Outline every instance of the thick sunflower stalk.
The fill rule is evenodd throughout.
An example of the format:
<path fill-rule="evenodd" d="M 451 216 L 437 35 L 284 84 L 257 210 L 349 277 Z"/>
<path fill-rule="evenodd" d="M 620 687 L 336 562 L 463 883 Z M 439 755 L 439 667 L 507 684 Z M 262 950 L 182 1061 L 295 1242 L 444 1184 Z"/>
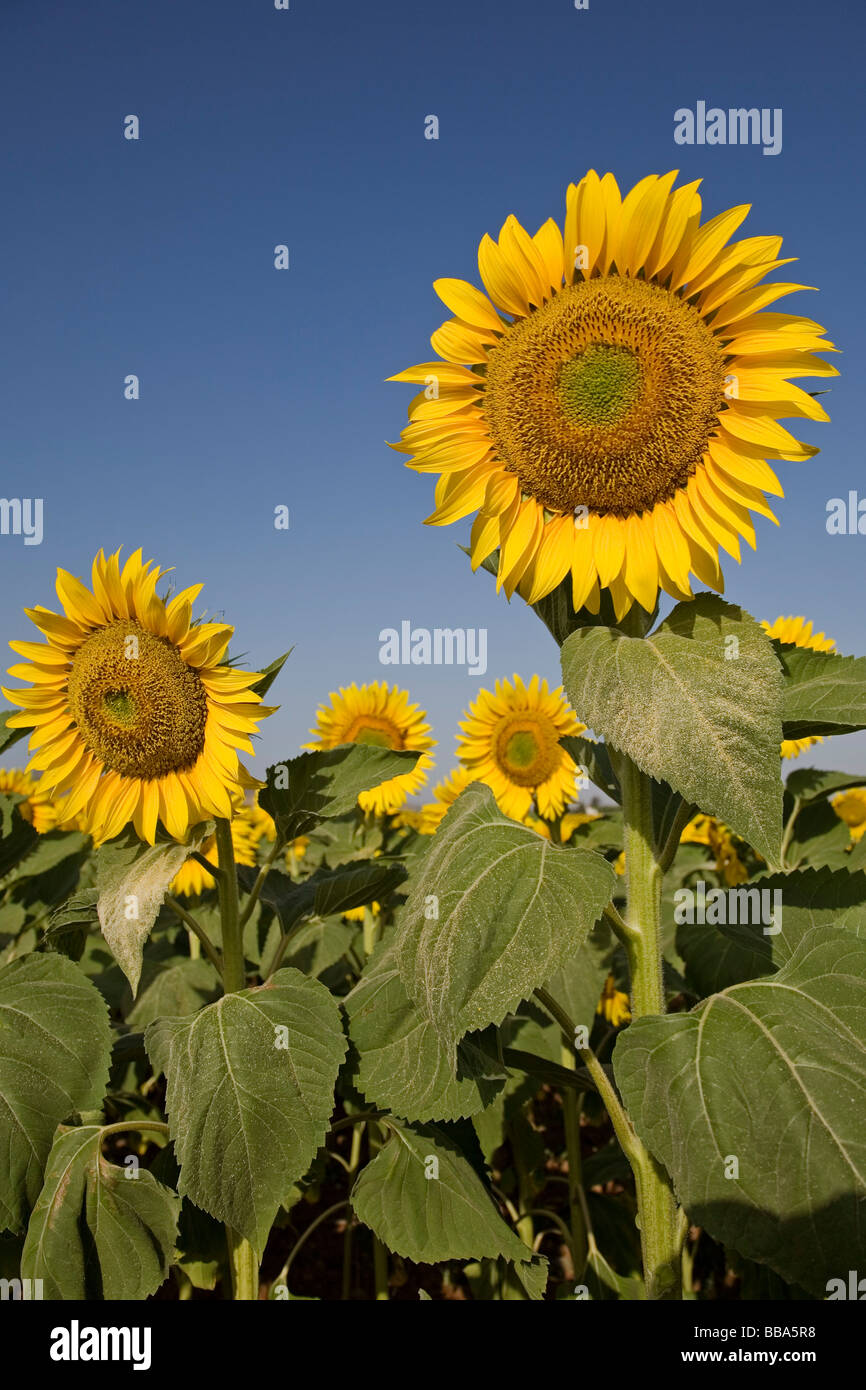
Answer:
<path fill-rule="evenodd" d="M 783 491 L 768 459 L 807 460 L 817 452 L 778 423 L 781 416 L 827 421 L 823 406 L 791 379 L 837 374 L 816 352 L 833 350 L 819 323 L 765 308 L 802 285 L 763 279 L 781 266 L 781 238 L 762 236 L 730 241 L 750 209 L 740 205 L 703 223 L 698 181 L 675 189 L 676 172 L 644 178 L 623 197 L 612 174 L 590 173 L 567 190 L 564 224 L 549 220 L 532 236 L 513 217 L 479 245 L 478 266 L 485 293 L 463 280 L 440 279 L 433 286 L 453 315 L 430 338 L 439 359 L 406 369 L 391 379 L 419 386 L 398 448 L 415 471 L 439 474 L 430 525 L 447 525 L 472 515 L 471 566 L 491 568 L 509 599 L 516 591 L 538 611 L 563 648 L 564 683 L 577 715 L 605 737 L 624 819 L 625 915 L 606 909 L 628 954 L 634 1023 L 665 1016 L 660 917 L 662 875 L 694 808 L 717 814 L 728 804 L 768 858 L 778 853 L 778 758 L 801 750 L 781 740 L 779 673 L 770 638 L 830 651 L 832 645 L 781 622 L 759 634 L 752 619 L 727 605 L 698 600 L 691 620 L 692 579 L 721 593 L 720 549 L 739 562 L 741 539 L 755 548 L 754 514 L 776 521 L 766 499 Z M 647 1296 L 679 1298 L 683 1226 L 667 1175 L 632 1131 L 611 1094 L 609 1108 L 635 1174 Z M 518 814 L 520 770 L 542 755 L 541 741 L 515 726 L 513 739 L 497 748 L 499 768 L 510 751 L 511 815 Z M 719 786 L 719 767 L 736 779 L 754 776 L 767 823 L 733 790 Z M 662 592 L 681 602 L 670 621 L 645 640 Z M 654 798 L 665 786 L 675 810 L 661 840 Z M 483 776 L 479 730 L 472 727 L 465 742 Z M 744 646 L 740 690 L 724 662 Z M 482 713 L 495 724 L 502 700 Z M 677 732 L 663 726 L 667 712 L 676 717 Z"/>

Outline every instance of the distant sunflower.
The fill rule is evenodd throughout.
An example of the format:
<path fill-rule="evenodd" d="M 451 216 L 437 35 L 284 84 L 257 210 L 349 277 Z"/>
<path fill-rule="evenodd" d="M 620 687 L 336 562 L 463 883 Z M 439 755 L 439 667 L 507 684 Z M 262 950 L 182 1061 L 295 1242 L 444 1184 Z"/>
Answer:
<path fill-rule="evenodd" d="M 835 814 L 848 825 L 852 843 L 858 843 L 866 832 L 866 787 L 856 787 L 847 790 L 834 797 L 831 803 Z"/>
<path fill-rule="evenodd" d="M 692 843 L 707 846 L 712 852 L 716 862 L 716 869 L 729 887 L 747 881 L 749 877 L 748 869 L 739 856 L 733 836 L 726 826 L 714 817 L 700 813 L 689 821 L 682 832 L 680 843 Z"/>
<path fill-rule="evenodd" d="M 0 794 L 17 794 L 25 798 L 18 805 L 19 812 L 23 819 L 29 822 L 37 833 L 43 834 L 55 828 L 58 822 L 58 811 L 51 797 L 41 788 L 39 779 L 33 777 L 23 770 L 17 769 L 0 769 Z"/>
<path fill-rule="evenodd" d="M 582 826 L 600 818 L 600 812 L 592 810 L 588 811 L 579 810 L 568 812 L 562 817 L 559 830 L 561 842 L 567 843 L 577 829 Z"/>
<path fill-rule="evenodd" d="M 215 880 L 195 858 L 189 857 L 170 883 L 169 892 L 176 896 L 195 896 L 215 887 Z M 231 829 L 235 863 L 250 867 L 256 863 L 255 840 L 248 820 L 239 814 L 231 821 Z M 218 866 L 218 852 L 215 836 L 210 836 L 202 844 L 199 853 L 214 866 Z"/>
<path fill-rule="evenodd" d="M 361 809 L 368 813 L 393 814 L 425 783 L 433 759 L 428 750 L 436 746 L 424 713 L 417 705 L 410 705 L 408 692 L 381 681 L 358 686 L 354 683 L 330 694 L 330 705 L 319 706 L 316 725 L 311 731 L 312 741 L 305 746 L 310 749 L 331 748 L 347 742 L 372 745 L 397 750 L 413 750 L 422 754 L 412 771 L 387 780 L 375 788 L 361 793 L 358 799 Z"/>
<path fill-rule="evenodd" d="M 777 423 L 779 417 L 829 418 L 820 403 L 787 378 L 838 375 L 835 369 L 812 353 L 833 348 L 813 320 L 759 310 L 804 285 L 757 282 L 783 264 L 778 236 L 728 242 L 750 209 L 743 204 L 702 224 L 698 181 L 672 191 L 677 172 L 643 178 L 623 199 L 613 175 L 591 172 L 567 190 L 564 231 L 550 218 L 533 237 L 510 215 L 496 242 L 486 235 L 479 246 L 479 271 L 487 296 L 464 280 L 440 279 L 433 286 L 453 315 L 430 338 L 441 360 L 413 366 L 390 379 L 420 385 L 398 448 L 416 471 L 440 474 L 429 524 L 446 525 L 476 512 L 470 544 L 473 568 L 499 548 L 498 585 L 535 603 L 570 574 L 573 606 L 598 612 L 600 588 L 610 589 L 618 618 L 636 601 L 651 611 L 660 587 L 677 599 L 691 597 L 690 570 L 703 584 L 722 590 L 719 546 L 739 562 L 741 536 L 754 548 L 753 512 L 775 519 L 763 494 L 784 495 L 766 459 L 806 460 L 817 453 Z"/>
<path fill-rule="evenodd" d="M 229 817 L 245 786 L 256 785 L 238 760 L 237 748 L 254 753 L 249 737 L 269 712 L 251 688 L 260 676 L 222 664 L 234 628 L 222 623 L 193 623 L 190 609 L 202 586 L 187 588 L 168 601 L 156 595 L 156 585 L 164 572 L 138 550 L 120 567 L 119 550 L 107 560 L 101 550 L 92 565 L 92 591 L 65 570 L 58 569 L 56 588 L 64 612 L 60 616 L 41 606 L 25 610 L 48 643 L 10 642 L 12 649 L 27 661 L 10 667 L 9 675 L 31 683 L 29 688 L 2 692 L 24 711 L 7 720 L 12 728 L 32 728 L 30 769 L 42 771 L 41 787 L 63 800 L 63 822 L 89 830 L 97 843 L 113 838 L 131 821 L 140 838 L 153 844 L 159 821 L 174 839 L 184 841 L 191 826 L 212 816 Z"/>
<path fill-rule="evenodd" d="M 814 634 L 812 630 L 812 623 L 801 616 L 779 616 L 772 625 L 764 620 L 761 625 L 769 637 L 781 643 L 822 652 L 834 652 L 836 644 L 834 639 L 827 638 L 823 632 Z M 781 741 L 781 758 L 793 758 L 798 756 L 810 746 L 823 742 L 821 736 L 809 736 L 799 739 Z"/>
<path fill-rule="evenodd" d="M 482 689 L 459 728 L 457 755 L 471 780 L 479 780 L 490 786 L 503 813 L 522 822 L 531 812 L 534 800 L 540 817 L 551 820 L 560 814 L 574 797 L 577 766 L 559 742 L 565 736 L 579 734 L 584 728 L 558 688 L 550 693 L 546 682 L 534 675 L 527 687 L 517 674 L 512 679 L 496 681 L 495 693 Z"/>
<path fill-rule="evenodd" d="M 615 981 L 613 975 L 607 975 L 596 1013 L 603 1016 L 614 1028 L 630 1021 L 629 996 L 616 988 Z"/>

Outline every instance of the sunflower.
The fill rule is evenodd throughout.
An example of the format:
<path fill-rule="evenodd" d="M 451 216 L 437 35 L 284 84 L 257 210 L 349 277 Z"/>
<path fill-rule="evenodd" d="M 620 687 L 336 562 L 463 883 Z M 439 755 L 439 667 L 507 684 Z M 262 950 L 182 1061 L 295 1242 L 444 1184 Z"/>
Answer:
<path fill-rule="evenodd" d="M 430 525 L 446 525 L 476 512 L 470 542 L 473 569 L 499 548 L 497 585 L 533 604 L 571 575 L 573 607 L 599 611 L 600 588 L 610 589 L 618 619 L 635 601 L 652 611 L 660 587 L 677 599 L 691 597 L 690 572 L 712 589 L 723 590 L 719 546 L 739 562 L 741 536 L 754 548 L 753 512 L 775 520 L 764 494 L 784 495 L 767 459 L 805 460 L 817 453 L 778 424 L 778 417 L 828 418 L 819 402 L 787 378 L 838 374 L 813 351 L 833 348 L 813 320 L 760 310 L 803 285 L 757 282 L 782 264 L 778 236 L 729 241 L 750 210 L 743 204 L 702 224 L 698 181 L 673 190 L 676 172 L 642 179 L 623 199 L 612 174 L 590 173 L 567 190 L 564 231 L 550 218 L 533 237 L 510 215 L 497 242 L 485 235 L 477 259 L 486 295 L 462 279 L 437 279 L 433 287 L 453 315 L 430 338 L 441 360 L 419 364 L 390 378 L 424 386 L 408 407 L 410 423 L 396 447 L 418 472 L 439 473 Z"/>
<path fill-rule="evenodd" d="M 578 828 L 600 818 L 600 813 L 592 810 L 586 812 L 579 808 L 577 810 L 568 812 L 562 817 L 559 830 L 561 842 L 566 844 Z"/>
<path fill-rule="evenodd" d="M 472 780 L 480 780 L 490 786 L 503 813 L 522 822 L 530 813 L 534 802 L 541 818 L 552 819 L 559 815 L 574 797 L 577 766 L 559 742 L 565 736 L 578 734 L 584 729 L 559 688 L 549 693 L 547 683 L 534 675 L 527 687 L 516 674 L 512 683 L 507 680 L 496 681 L 495 693 L 482 689 L 459 728 L 457 756 Z"/>
<path fill-rule="evenodd" d="M 369 910 L 374 918 L 378 917 L 381 910 L 381 906 L 379 902 L 374 900 L 367 906 L 362 906 L 346 910 L 341 915 L 342 919 L 348 922 L 364 922 L 367 911 Z"/>
<path fill-rule="evenodd" d="M 215 887 L 215 880 L 194 857 L 189 857 L 170 883 L 169 891 L 172 895 L 191 897 Z M 253 866 L 256 861 L 256 841 L 248 818 L 240 813 L 230 822 L 235 862 L 240 865 Z M 210 836 L 202 844 L 199 853 L 213 865 L 218 866 L 218 852 L 215 836 Z"/>
<path fill-rule="evenodd" d="M 772 625 L 764 620 L 761 625 L 769 637 L 785 644 L 822 652 L 834 652 L 836 643 L 834 639 L 827 638 L 823 632 L 815 634 L 812 630 L 812 624 L 802 616 L 779 616 Z M 797 740 L 783 740 L 781 744 L 781 758 L 795 758 L 811 745 L 823 742 L 821 736 L 808 736 Z"/>
<path fill-rule="evenodd" d="M 847 790 L 834 797 L 831 804 L 836 815 L 848 825 L 852 844 L 860 841 L 866 831 L 866 787 L 856 787 Z"/>
<path fill-rule="evenodd" d="M 19 812 L 23 819 L 29 822 L 37 833 L 42 834 L 54 829 L 58 823 L 58 811 L 51 797 L 42 790 L 38 779 L 19 769 L 0 769 L 0 794 L 17 794 L 25 799 L 18 803 Z"/>
<path fill-rule="evenodd" d="M 425 714 L 417 705 L 410 705 L 408 693 L 383 681 L 358 686 L 354 683 L 330 694 L 330 705 L 319 706 L 316 726 L 310 731 L 314 739 L 304 746 L 311 749 L 331 748 L 344 743 L 368 744 L 398 750 L 414 750 L 422 754 L 412 771 L 392 778 L 359 795 L 358 802 L 364 813 L 394 814 L 424 783 L 434 761 L 428 750 L 435 746 L 435 740 L 430 736 Z"/>
<path fill-rule="evenodd" d="M 629 998 L 627 994 L 617 989 L 613 975 L 607 975 L 596 1013 L 603 1016 L 615 1028 L 630 1021 L 631 1017 L 629 1006 Z"/>
<path fill-rule="evenodd" d="M 65 570 L 58 569 L 56 587 L 63 615 L 40 606 L 25 611 L 48 641 L 9 643 L 27 661 L 10 667 L 9 675 L 31 683 L 28 688 L 2 692 L 23 711 L 7 720 L 11 728 L 33 728 L 29 768 L 42 771 L 41 787 L 64 800 L 63 821 L 90 830 L 97 844 L 114 837 L 131 821 L 139 838 L 154 844 L 158 821 L 174 839 L 184 841 L 191 826 L 212 816 L 229 817 L 245 786 L 256 785 L 238 760 L 237 748 L 253 753 L 250 737 L 269 710 L 251 688 L 260 676 L 221 664 L 234 629 L 222 623 L 192 623 L 191 607 L 202 586 L 187 588 L 168 601 L 154 592 L 163 572 L 138 550 L 120 567 L 119 550 L 107 560 L 101 550 L 92 565 L 92 591 Z"/>
<path fill-rule="evenodd" d="M 729 887 L 747 881 L 749 873 L 739 856 L 734 839 L 729 829 L 714 817 L 699 813 L 688 822 L 681 835 L 680 843 L 692 843 L 707 846 L 712 852 L 716 862 L 716 869 Z"/>

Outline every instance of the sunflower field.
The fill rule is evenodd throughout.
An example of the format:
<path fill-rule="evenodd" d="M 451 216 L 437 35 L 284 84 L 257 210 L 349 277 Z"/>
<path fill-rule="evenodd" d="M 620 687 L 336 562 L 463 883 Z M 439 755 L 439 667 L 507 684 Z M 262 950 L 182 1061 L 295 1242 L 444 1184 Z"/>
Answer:
<path fill-rule="evenodd" d="M 769 306 L 803 286 L 765 278 L 785 263 L 777 236 L 738 236 L 746 205 L 705 220 L 697 184 L 651 174 L 627 191 L 593 171 L 567 189 L 563 216 L 530 233 L 513 216 L 478 248 L 481 287 L 455 278 L 434 284 L 450 315 L 431 337 L 435 358 L 395 373 L 415 389 L 398 449 L 411 469 L 435 476 L 434 527 L 472 519 L 465 578 L 533 609 L 559 656 L 561 686 L 523 668 L 519 649 L 468 701 L 458 729 L 437 731 L 403 685 L 351 680 L 309 710 L 309 743 L 257 772 L 246 764 L 292 670 L 288 651 L 257 672 L 237 660 L 233 626 L 197 617 L 201 584 L 179 589 L 140 551 L 97 554 L 86 577 L 57 569 L 55 609 L 39 593 L 13 633 L 0 743 L 0 1208 L 4 1278 L 28 1281 L 48 1300 L 826 1301 L 843 1297 L 863 1255 L 866 1218 L 866 778 L 832 770 L 832 736 L 866 728 L 866 657 L 844 653 L 805 616 L 746 611 L 723 598 L 723 570 L 782 491 L 776 469 L 816 454 L 779 420 L 827 422 L 820 383 L 837 374 L 823 326 Z M 797 762 L 818 746 L 827 771 Z M 432 761 L 455 739 L 443 774 Z"/>

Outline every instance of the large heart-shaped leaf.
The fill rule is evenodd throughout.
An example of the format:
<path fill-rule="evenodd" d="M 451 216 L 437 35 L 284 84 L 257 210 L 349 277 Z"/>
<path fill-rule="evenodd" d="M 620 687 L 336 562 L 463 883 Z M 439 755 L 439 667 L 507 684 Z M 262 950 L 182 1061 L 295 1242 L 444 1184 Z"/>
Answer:
<path fill-rule="evenodd" d="M 568 636 L 561 653 L 564 682 L 570 701 L 582 719 L 653 778 L 674 788 L 685 800 L 718 817 L 749 842 L 773 867 L 779 865 L 782 799 L 779 759 L 782 675 L 772 644 L 760 627 L 746 612 L 714 596 L 705 594 L 677 606 L 660 626 L 646 638 L 633 638 L 611 628 L 583 628 Z"/>
<path fill-rule="evenodd" d="M 450 1121 L 480 1113 L 495 1097 L 505 1084 L 504 1069 L 482 1045 L 482 1035 L 464 1039 L 458 1049 L 457 1076 L 453 1074 L 448 1055 L 432 1025 L 409 999 L 401 979 L 393 943 L 380 945 L 366 967 L 360 980 L 344 1002 L 350 1025 L 350 1036 L 358 1055 L 357 1086 L 371 1102 L 407 1120 Z"/>
<path fill-rule="evenodd" d="M 866 1216 L 866 942 L 842 927 L 812 927 L 777 975 L 730 988 L 709 998 L 689 1014 L 641 1018 L 619 1036 L 614 1053 L 615 1076 L 638 1134 L 671 1175 L 678 1196 L 691 1221 L 747 1257 L 770 1266 L 785 1279 L 823 1297 L 830 1279 L 844 1277 L 862 1261 Z"/>
<path fill-rule="evenodd" d="M 498 1024 L 574 955 L 610 900 L 616 880 L 612 868 L 595 852 L 556 846 L 500 812 L 490 788 L 473 782 L 447 812 L 412 883 L 397 937 L 397 957 L 406 991 L 439 1034 L 454 1067 L 457 1043 L 468 1032 Z"/>
<path fill-rule="evenodd" d="M 388 1123 L 391 1137 L 369 1165 L 365 1166 L 353 1190 L 352 1202 L 359 1220 L 370 1227 L 388 1248 L 407 1259 L 426 1263 L 503 1257 L 512 1263 L 530 1297 L 541 1298 L 546 1282 L 547 1261 L 533 1253 L 503 1221 L 477 1172 L 448 1131 L 435 1125 L 414 1126 Z"/>
<path fill-rule="evenodd" d="M 144 1040 L 155 1069 L 166 1074 L 168 1119 L 181 1169 L 179 1191 L 204 1210 L 235 1228 L 261 1252 L 280 1204 L 288 1201 L 293 1184 L 304 1175 L 324 1138 L 333 1103 L 334 1084 L 346 1050 L 338 1004 L 324 986 L 292 969 L 281 969 L 263 986 L 227 995 L 190 1017 L 160 1019 L 149 1025 Z"/>
<path fill-rule="evenodd" d="M 153 1294 L 166 1279 L 174 1250 L 181 1199 L 141 1167 L 121 1169 L 101 1154 L 102 1127 L 92 1125 L 59 1130 L 50 1154 L 43 1187 L 30 1220 L 22 1258 L 22 1277 L 43 1280 L 43 1298 L 73 1300 L 142 1300 Z"/>
<path fill-rule="evenodd" d="M 75 1113 L 101 1107 L 108 1079 L 112 1037 L 106 1005 L 96 988 L 73 962 L 57 952 L 25 956 L 0 970 L 0 1153 L 0 1229 L 21 1231 L 42 1187 L 43 1170 L 57 1126 Z"/>

